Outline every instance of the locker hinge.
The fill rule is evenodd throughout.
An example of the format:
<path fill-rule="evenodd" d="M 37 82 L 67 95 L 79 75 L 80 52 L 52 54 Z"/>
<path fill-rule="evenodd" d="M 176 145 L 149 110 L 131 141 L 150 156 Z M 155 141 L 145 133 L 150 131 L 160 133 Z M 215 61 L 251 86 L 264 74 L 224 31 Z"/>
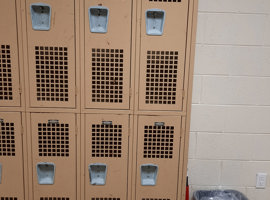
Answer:
<path fill-rule="evenodd" d="M 22 125 L 21 127 L 21 135 L 25 134 L 24 133 L 24 129 Z"/>
<path fill-rule="evenodd" d="M 129 95 L 131 98 L 132 94 L 132 88 L 130 88 L 129 91 Z"/>
<path fill-rule="evenodd" d="M 77 137 L 78 133 L 78 127 L 76 123 L 75 128 L 75 134 Z"/>

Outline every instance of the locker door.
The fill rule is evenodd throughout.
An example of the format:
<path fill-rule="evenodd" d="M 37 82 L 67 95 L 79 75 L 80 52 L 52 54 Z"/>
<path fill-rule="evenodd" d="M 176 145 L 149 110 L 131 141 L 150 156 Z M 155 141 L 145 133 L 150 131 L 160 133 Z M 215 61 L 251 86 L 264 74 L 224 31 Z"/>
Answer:
<path fill-rule="evenodd" d="M 34 200 L 46 200 L 51 199 L 72 200 L 76 200 L 76 146 L 75 127 L 76 119 L 74 114 L 47 113 L 45 114 L 35 113 L 31 115 L 31 122 L 32 150 L 33 188 Z"/>
<path fill-rule="evenodd" d="M 186 38 L 187 22 L 188 0 L 143 0 L 142 3 L 141 43 L 140 52 L 140 74 L 141 80 L 139 84 L 139 108 L 142 110 L 182 110 L 183 84 L 185 61 Z M 155 33 L 155 23 L 158 27 L 160 21 L 163 21 L 164 26 L 162 35 L 151 35 L 151 30 Z M 146 20 L 148 24 L 148 28 L 146 28 Z M 154 9 L 158 11 L 150 11 Z M 146 34 L 148 30 L 150 33 Z"/>
<path fill-rule="evenodd" d="M 0 106 L 20 106 L 20 95 L 19 90 L 20 86 L 19 80 L 18 57 L 17 29 L 16 10 L 16 0 L 1 0 L 0 5 L 0 12 L 2 17 L 0 19 L 0 79 Z"/>
<path fill-rule="evenodd" d="M 12 113 L 4 112 L 6 113 L 1 112 L 0 115 L 0 192 L 0 199 L 9 200 L 24 200 L 24 192 L 23 171 L 23 163 L 22 146 L 21 117 L 20 113 Z"/>
<path fill-rule="evenodd" d="M 106 115 L 90 114 L 86 115 L 85 126 L 85 192 L 85 199 L 94 200 L 127 200 L 127 176 L 128 154 L 128 134 L 129 119 L 128 115 Z M 101 177 L 100 182 L 97 177 Z"/>
<path fill-rule="evenodd" d="M 180 150 L 180 123 L 181 125 L 180 117 L 176 116 L 139 116 L 138 123 L 137 167 L 136 194 L 136 200 L 176 200 L 178 184 L 179 148 Z"/>
<path fill-rule="evenodd" d="M 75 18 L 74 7 L 74 0 L 45 0 L 41 1 L 37 0 L 26 0 L 27 18 L 27 23 L 29 67 L 28 69 L 29 75 L 30 103 L 32 107 L 66 107 L 71 108 L 75 107 L 75 29 L 74 22 Z"/>
<path fill-rule="evenodd" d="M 131 13 L 132 0 L 109 0 L 105 1 L 101 0 L 85 0 L 85 67 L 84 71 L 85 77 L 85 104 L 86 108 L 124 109 L 129 109 L 130 69 L 131 32 Z M 94 30 L 90 30 L 90 26 L 98 25 L 103 26 L 99 22 L 95 12 L 99 12 L 104 13 L 104 18 L 107 17 L 107 32 L 99 33 Z"/>

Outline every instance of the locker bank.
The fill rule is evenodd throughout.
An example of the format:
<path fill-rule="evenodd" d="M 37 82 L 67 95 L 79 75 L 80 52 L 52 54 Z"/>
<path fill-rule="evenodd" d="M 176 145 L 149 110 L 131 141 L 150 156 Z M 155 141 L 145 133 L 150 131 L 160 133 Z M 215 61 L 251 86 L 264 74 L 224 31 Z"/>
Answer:
<path fill-rule="evenodd" d="M 187 159 L 189 132 L 194 50 L 198 0 L 31 0 L 0 0 L 0 158 L 0 200 L 184 200 L 187 169 Z"/>

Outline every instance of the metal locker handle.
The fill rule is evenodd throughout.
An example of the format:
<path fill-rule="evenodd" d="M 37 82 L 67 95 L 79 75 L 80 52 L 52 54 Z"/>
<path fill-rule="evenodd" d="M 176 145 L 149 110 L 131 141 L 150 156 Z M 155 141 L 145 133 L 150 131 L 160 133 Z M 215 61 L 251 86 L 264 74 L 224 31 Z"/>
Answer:
<path fill-rule="evenodd" d="M 51 20 L 51 9 L 50 5 L 42 3 L 33 3 L 35 4 L 31 4 L 30 8 L 32 23 L 32 28 L 35 30 L 43 31 L 47 31 L 50 30 Z"/>
<path fill-rule="evenodd" d="M 162 35 L 164 30 L 165 12 L 164 10 L 156 9 L 150 9 L 146 11 L 146 31 L 147 35 Z"/>
<path fill-rule="evenodd" d="M 96 6 L 94 7 L 90 7 L 89 10 L 89 17 L 90 31 L 93 33 L 107 33 L 108 22 L 109 10 L 108 8 L 100 6 Z"/>
<path fill-rule="evenodd" d="M 141 185 L 144 186 L 154 186 L 156 185 L 158 170 L 158 166 L 153 164 L 144 164 L 142 165 L 141 166 Z"/>
<path fill-rule="evenodd" d="M 0 162 L 0 183 L 1 185 L 2 177 L 2 164 Z"/>
<path fill-rule="evenodd" d="M 37 168 L 38 182 L 41 185 L 50 185 L 54 184 L 55 170 L 55 165 L 54 163 L 40 162 L 42 163 L 38 163 L 36 167 Z"/>
<path fill-rule="evenodd" d="M 89 171 L 90 183 L 92 185 L 105 185 L 106 183 L 107 169 L 107 165 L 102 163 L 93 163 L 95 164 L 90 164 L 88 167 Z"/>

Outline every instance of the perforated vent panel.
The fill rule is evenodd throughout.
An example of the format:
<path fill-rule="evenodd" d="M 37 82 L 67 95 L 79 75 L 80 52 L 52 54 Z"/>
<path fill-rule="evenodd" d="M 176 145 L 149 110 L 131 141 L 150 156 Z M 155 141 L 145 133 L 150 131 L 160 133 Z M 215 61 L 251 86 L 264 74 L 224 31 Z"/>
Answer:
<path fill-rule="evenodd" d="M 178 51 L 147 51 L 147 57 L 146 80 L 146 85 L 145 104 L 163 104 L 167 105 L 176 104 L 176 96 L 177 80 L 178 58 Z"/>
<path fill-rule="evenodd" d="M 174 131 L 174 127 L 172 126 L 145 126 L 144 129 L 144 152 L 143 157 L 146 158 L 167 158 L 171 159 L 173 156 L 173 147 Z"/>
<path fill-rule="evenodd" d="M 70 200 L 70 198 L 64 197 L 40 197 L 40 200 Z"/>
<path fill-rule="evenodd" d="M 53 47 L 35 46 L 36 72 L 36 76 L 37 98 L 38 101 L 58 101 L 65 102 L 69 100 L 68 93 L 69 93 L 68 84 L 68 51 L 67 47 Z"/>
<path fill-rule="evenodd" d="M 148 0 L 151 2 L 181 2 L 181 0 Z"/>
<path fill-rule="evenodd" d="M 141 200 L 169 200 L 171 199 L 167 199 L 155 198 L 144 198 Z"/>
<path fill-rule="evenodd" d="M 1 122 L 0 125 L 1 130 L 0 135 L 0 156 L 15 156 L 15 138 L 14 127 L 14 123 L 7 123 Z"/>
<path fill-rule="evenodd" d="M 12 85 L 12 74 L 11 65 L 10 46 L 8 45 L 1 45 L 0 48 L 0 100 L 13 100 Z"/>
<path fill-rule="evenodd" d="M 69 124 L 55 123 L 57 124 L 51 123 L 39 123 L 38 126 L 38 144 L 39 156 L 55 156 L 68 157 L 69 155 Z"/>
<path fill-rule="evenodd" d="M 92 51 L 92 102 L 118 103 L 123 103 L 123 63 L 124 49 L 97 49 L 93 48 Z"/>
<path fill-rule="evenodd" d="M 107 125 L 93 124 L 92 127 L 92 157 L 121 157 L 122 151 L 122 125 Z"/>
<path fill-rule="evenodd" d="M 91 198 L 91 200 L 120 200 L 120 198 L 106 197 L 103 197 L 99 198 Z"/>
<path fill-rule="evenodd" d="M 18 198 L 16 197 L 0 197 L 0 200 L 18 200 Z"/>

